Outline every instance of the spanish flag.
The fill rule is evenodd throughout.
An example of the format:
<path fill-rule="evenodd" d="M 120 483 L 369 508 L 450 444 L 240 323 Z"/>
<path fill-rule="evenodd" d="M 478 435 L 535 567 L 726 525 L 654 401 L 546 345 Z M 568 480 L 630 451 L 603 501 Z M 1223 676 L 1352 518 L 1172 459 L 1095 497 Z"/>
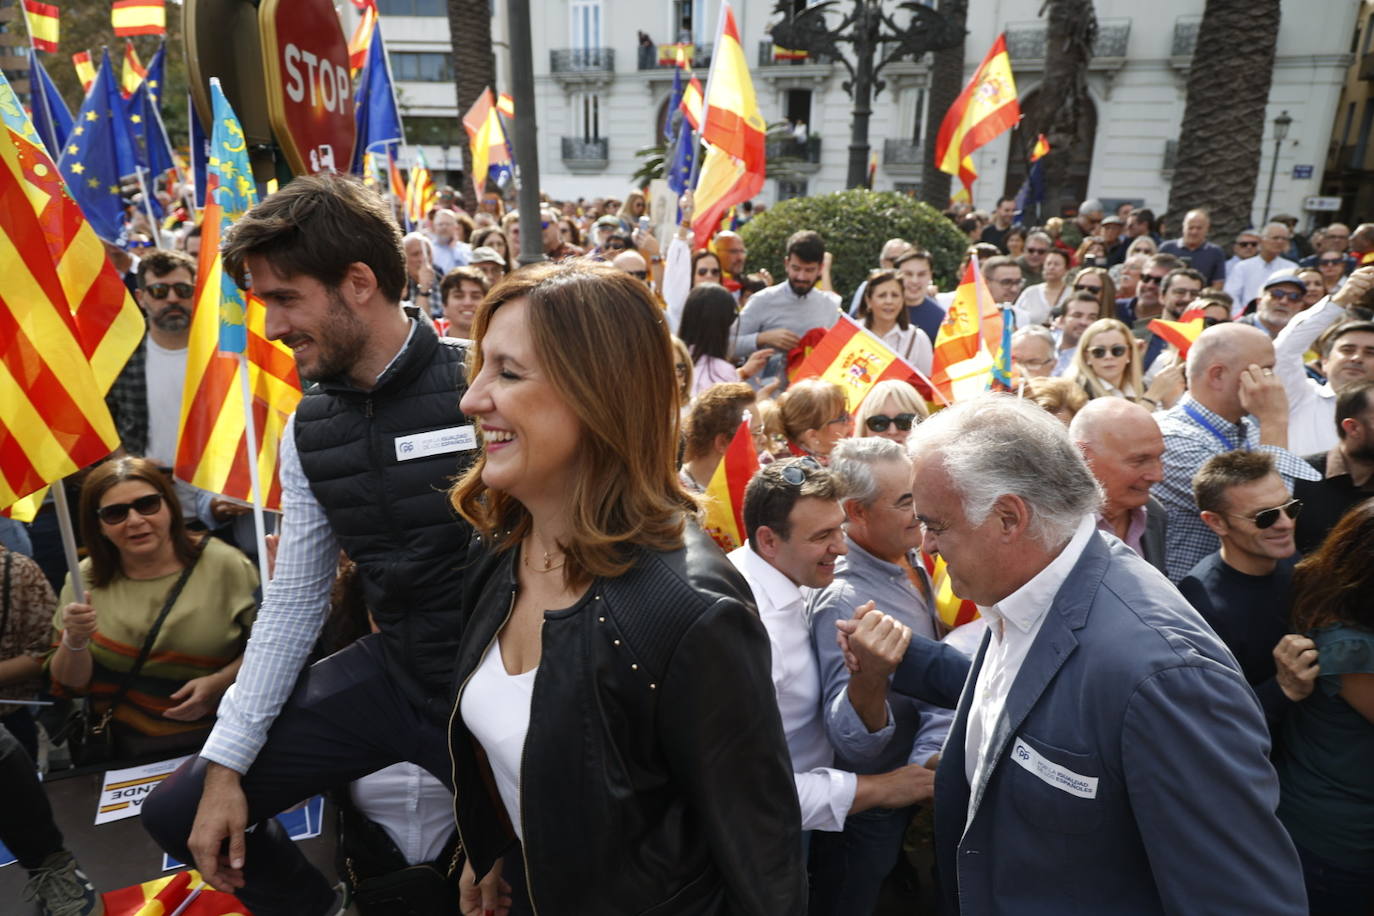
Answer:
<path fill-rule="evenodd" d="M 140 61 L 134 48 L 132 41 L 126 40 L 126 45 L 121 76 L 121 93 L 125 99 L 131 98 L 147 76 L 147 70 Z"/>
<path fill-rule="evenodd" d="M 72 55 L 73 62 L 76 74 L 81 84 L 84 93 L 89 93 L 90 89 L 96 78 L 96 71 L 91 59 L 89 51 L 81 51 Z"/>
<path fill-rule="evenodd" d="M 1029 162 L 1034 163 L 1038 161 L 1052 150 L 1046 136 L 1042 133 L 1037 136 L 1037 138 L 1029 157 Z"/>
<path fill-rule="evenodd" d="M 970 154 L 1016 124 L 1021 115 L 1016 88 L 1006 47 L 1005 34 L 1001 34 L 968 84 L 947 112 L 937 135 L 935 154 L 938 170 L 960 177 L 967 188 L 976 174 L 971 168 Z"/>
<path fill-rule="evenodd" d="M 500 93 L 497 98 L 496 106 L 499 113 L 509 119 L 515 118 L 515 108 L 513 99 L 508 93 Z"/>
<path fill-rule="evenodd" d="M 248 916 L 249 910 L 233 895 L 209 889 L 195 870 L 187 870 L 168 876 L 102 894 L 106 916 L 147 916 L 176 913 L 180 916 Z"/>
<path fill-rule="evenodd" d="M 692 77 L 683 91 L 680 109 L 693 130 L 700 130 L 703 118 L 704 95 L 702 86 L 698 78 Z"/>
<path fill-rule="evenodd" d="M 766 125 L 760 113 L 732 8 L 723 2 L 720 36 L 717 41 L 704 97 L 704 115 L 701 125 L 701 139 L 707 146 L 695 193 L 696 203 L 693 225 L 696 246 L 706 245 L 731 207 L 758 194 L 762 190 L 766 170 L 765 139 Z"/>
<path fill-rule="evenodd" d="M 509 165 L 510 157 L 507 148 L 505 134 L 499 118 L 499 106 L 490 87 L 484 89 L 463 117 L 462 122 L 469 138 L 472 166 L 472 177 L 478 200 L 485 192 L 491 166 Z"/>
<path fill-rule="evenodd" d="M 59 10 L 57 6 L 35 0 L 24 0 L 23 7 L 27 20 L 32 47 L 37 50 L 57 53 L 59 40 Z"/>
<path fill-rule="evenodd" d="M 945 561 L 942 556 L 932 556 L 922 551 L 922 560 L 931 578 L 935 607 L 941 622 L 948 631 L 977 619 L 980 615 L 977 606 L 973 601 L 961 598 L 954 594 Z"/>
<path fill-rule="evenodd" d="M 140 35 L 165 35 L 165 0 L 114 0 L 112 11 L 112 21 L 115 36 L 124 37 Z"/>
<path fill-rule="evenodd" d="M 350 75 L 355 77 L 367 61 L 378 13 L 375 0 L 353 0 L 354 6 L 360 10 L 362 16 L 348 43 Z"/>
<path fill-rule="evenodd" d="M 750 418 L 745 416 L 706 488 L 706 501 L 703 523 L 705 530 L 726 553 L 740 546 L 747 540 L 743 519 L 744 491 L 749 481 L 760 467 L 750 428 Z"/>
<path fill-rule="evenodd" d="M 0 209 L 0 402 L 0 505 L 6 508 L 53 482 L 103 458 L 120 444 L 104 395 L 142 338 L 145 323 L 116 270 L 108 264 L 99 240 L 67 190 L 7 80 L 0 73 L 0 194 L 6 203 Z"/>
<path fill-rule="evenodd" d="M 879 340 L 851 318 L 842 315 L 839 320 L 812 349 L 793 377 L 793 381 L 815 376 L 837 384 L 845 391 L 847 412 L 852 413 L 871 389 L 880 381 L 895 379 L 911 383 L 928 401 L 932 395 L 929 386 L 916 369 L 898 357 Z"/>
<path fill-rule="evenodd" d="M 975 257 L 966 266 L 963 279 L 939 329 L 935 343 L 931 381 L 944 400 L 953 401 L 974 396 L 986 390 L 994 368 L 992 353 L 1002 349 L 1003 321 L 983 278 Z"/>
<path fill-rule="evenodd" d="M 1186 359 L 1189 349 L 1206 327 L 1203 309 L 1193 308 L 1184 312 L 1176 322 L 1163 319 L 1154 319 L 1149 322 L 1149 330 L 1177 348 L 1180 360 Z"/>

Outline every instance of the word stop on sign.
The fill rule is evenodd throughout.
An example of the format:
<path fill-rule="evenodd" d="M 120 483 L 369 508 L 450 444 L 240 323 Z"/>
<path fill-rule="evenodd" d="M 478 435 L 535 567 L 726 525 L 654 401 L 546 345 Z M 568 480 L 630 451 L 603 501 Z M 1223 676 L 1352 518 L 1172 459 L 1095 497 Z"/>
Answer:
<path fill-rule="evenodd" d="M 308 51 L 299 48 L 293 43 L 288 43 L 284 49 L 283 56 L 288 78 L 285 89 L 287 96 L 295 103 L 304 101 L 308 85 L 309 104 L 312 108 L 320 107 L 329 112 L 344 112 L 350 92 L 350 81 L 347 69 L 320 58 Z"/>

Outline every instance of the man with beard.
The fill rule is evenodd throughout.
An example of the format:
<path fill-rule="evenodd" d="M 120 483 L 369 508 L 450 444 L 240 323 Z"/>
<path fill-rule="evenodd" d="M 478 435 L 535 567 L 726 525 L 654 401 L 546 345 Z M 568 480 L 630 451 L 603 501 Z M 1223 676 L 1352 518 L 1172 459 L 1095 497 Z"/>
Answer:
<path fill-rule="evenodd" d="M 196 262 L 183 251 L 151 249 L 138 261 L 135 297 L 147 320 L 148 331 L 106 396 L 125 454 L 151 459 L 166 469 L 175 464 L 192 313 L 194 306 Z M 248 511 L 243 507 L 178 481 L 177 490 L 187 517 L 196 519 L 211 529 Z"/>
<path fill-rule="evenodd" d="M 447 725 L 453 702 L 452 666 L 461 632 L 459 601 L 469 527 L 454 515 L 444 490 L 475 454 L 475 428 L 457 409 L 464 392 L 465 342 L 438 338 L 430 325 L 399 305 L 407 281 L 400 232 L 380 197 L 352 178 L 324 175 L 298 178 L 261 202 L 236 223 L 223 248 L 225 269 L 266 303 L 266 334 L 292 348 L 302 378 L 319 383 L 301 402 L 282 440 L 279 463 L 285 515 L 276 562 L 235 687 L 221 704 L 217 724 L 201 753 L 177 770 L 143 805 L 144 825 L 157 842 L 181 861 L 194 862 L 214 888 L 232 891 L 258 916 L 321 916 L 342 911 L 341 892 L 331 887 L 271 818 L 309 796 L 399 762 L 418 764 L 448 785 Z M 361 594 L 378 631 L 303 671 L 327 613 L 341 548 L 355 562 Z"/>
<path fill-rule="evenodd" d="M 1255 311 L 1236 319 L 1238 323 L 1251 325 L 1264 331 L 1272 338 L 1277 337 L 1292 317 L 1304 308 L 1304 301 L 1307 290 L 1306 285 L 1297 275 L 1296 269 L 1277 271 L 1265 281 Z"/>
<path fill-rule="evenodd" d="M 752 295 L 739 317 L 733 343 L 735 357 L 741 360 L 760 348 L 771 347 L 783 355 L 796 346 L 801 337 L 814 328 L 830 328 L 840 317 L 840 299 L 836 293 L 815 289 L 820 278 L 825 254 L 824 241 L 818 233 L 808 230 L 795 232 L 788 240 L 784 263 L 786 280 Z"/>

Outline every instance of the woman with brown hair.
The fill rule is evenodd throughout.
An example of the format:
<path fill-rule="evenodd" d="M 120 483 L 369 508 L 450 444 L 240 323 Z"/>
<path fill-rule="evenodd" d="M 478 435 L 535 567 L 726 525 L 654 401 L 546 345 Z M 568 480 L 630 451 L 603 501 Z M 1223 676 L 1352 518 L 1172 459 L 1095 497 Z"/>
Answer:
<path fill-rule="evenodd" d="M 1073 292 L 1089 292 L 1098 298 L 1100 306 L 1099 317 L 1113 317 L 1116 313 L 1116 287 L 1107 268 L 1101 267 L 1087 267 L 1081 269 L 1074 275 L 1072 288 Z"/>
<path fill-rule="evenodd" d="M 797 797 L 772 686 L 770 646 L 747 589 L 695 521 L 696 504 L 679 483 L 675 461 L 679 438 L 674 356 L 661 310 L 643 284 L 605 264 L 574 262 L 526 268 L 495 289 L 477 312 L 469 387 L 460 406 L 481 428 L 482 455 L 452 490 L 453 504 L 482 538 L 471 552 L 462 601 L 465 629 L 455 665 L 458 694 L 450 728 L 457 822 L 468 858 L 460 888 L 465 915 L 506 908 L 584 913 L 625 912 L 778 914 L 804 911 L 806 895 Z"/>
<path fill-rule="evenodd" d="M 923 330 L 910 322 L 902 274 L 893 269 L 878 269 L 870 272 L 866 280 L 857 315 L 868 331 L 896 355 L 924 373 L 930 373 L 933 359 L 933 343 Z"/>
<path fill-rule="evenodd" d="M 809 378 L 793 385 L 777 399 L 779 410 L 789 447 L 794 454 L 800 456 L 811 455 L 825 464 L 835 444 L 853 433 L 853 421 L 847 409 L 844 391 L 837 384 L 817 378 Z"/>
<path fill-rule="evenodd" d="M 90 556 L 82 562 L 81 595 L 68 582 L 62 590 L 53 624 L 60 637 L 47 665 L 58 689 L 91 698 L 91 714 L 107 718 L 115 739 L 115 756 L 191 750 L 199 746 L 210 729 L 218 702 L 237 674 L 256 609 L 257 572 L 245 555 L 217 539 L 193 540 L 184 523 L 180 506 L 170 481 L 147 459 L 124 457 L 95 467 L 83 484 L 79 512 L 82 535 Z M 146 643 L 151 646 L 140 670 L 133 671 Z"/>
<path fill-rule="evenodd" d="M 1316 550 L 1296 566 L 1293 578 L 1292 628 L 1315 641 L 1320 674 L 1310 697 L 1291 706 L 1285 716 L 1275 761 L 1281 789 L 1277 813 L 1293 839 L 1302 862 L 1312 915 L 1369 913 L 1374 905 L 1374 562 L 1374 498 L 1351 508 Z"/>

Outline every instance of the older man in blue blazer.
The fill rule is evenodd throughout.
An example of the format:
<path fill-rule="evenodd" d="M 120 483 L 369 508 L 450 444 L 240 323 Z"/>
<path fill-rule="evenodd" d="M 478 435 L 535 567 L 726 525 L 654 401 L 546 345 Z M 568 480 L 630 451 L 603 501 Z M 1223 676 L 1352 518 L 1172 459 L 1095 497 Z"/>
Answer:
<path fill-rule="evenodd" d="M 914 504 L 926 531 L 925 549 L 945 557 L 955 592 L 978 603 L 990 627 L 968 677 L 935 780 L 935 843 L 941 886 L 949 912 L 968 914 L 1302 914 L 1307 908 L 1297 853 L 1274 813 L 1279 794 L 1262 710 L 1226 648 L 1164 576 L 1124 545 L 1099 534 L 1093 521 L 1100 499 L 1099 487 L 1060 422 L 1033 405 L 1004 395 L 990 395 L 947 408 L 913 431 Z M 905 661 L 893 681 L 896 690 L 916 674 Z"/>

